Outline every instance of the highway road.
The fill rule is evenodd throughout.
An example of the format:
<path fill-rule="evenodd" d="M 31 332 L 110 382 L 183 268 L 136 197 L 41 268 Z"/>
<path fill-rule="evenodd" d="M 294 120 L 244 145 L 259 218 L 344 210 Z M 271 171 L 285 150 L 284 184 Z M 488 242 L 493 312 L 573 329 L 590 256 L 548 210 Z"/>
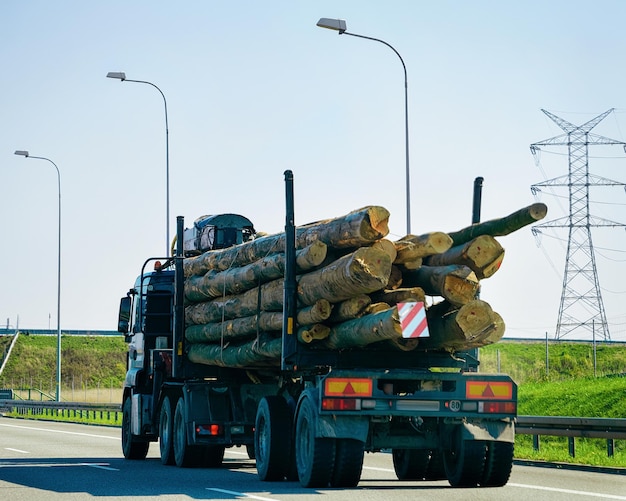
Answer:
<path fill-rule="evenodd" d="M 446 500 L 517 501 L 547 501 L 626 500 L 626 475 L 515 465 L 509 482 L 505 487 L 481 489 L 453 489 L 446 481 L 428 482 L 413 482 L 397 481 L 389 454 L 366 454 L 361 483 L 353 489 L 305 489 L 297 482 L 259 482 L 254 462 L 249 460 L 244 448 L 227 449 L 223 467 L 215 469 L 181 469 L 161 464 L 158 454 L 158 444 L 152 444 L 146 461 L 127 461 L 121 456 L 120 429 L 63 423 L 20 420 L 0 417 L 0 500 L 22 501 L 91 500 L 191 500 L 195 499 L 281 501 L 339 501 L 358 497 L 360 501 Z"/>

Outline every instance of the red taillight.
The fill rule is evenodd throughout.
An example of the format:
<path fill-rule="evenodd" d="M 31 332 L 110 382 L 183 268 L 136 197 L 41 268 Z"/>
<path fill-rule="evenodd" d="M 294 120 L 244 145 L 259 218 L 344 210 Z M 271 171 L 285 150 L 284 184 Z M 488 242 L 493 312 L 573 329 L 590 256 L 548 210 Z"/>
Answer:
<path fill-rule="evenodd" d="M 516 414 L 516 402 L 504 402 L 486 401 L 484 402 L 479 402 L 479 412 L 483 413 L 494 414 Z"/>
<path fill-rule="evenodd" d="M 199 435 L 203 435 L 218 436 L 223 434 L 223 430 L 221 426 L 217 424 L 203 424 L 196 426 L 196 433 Z"/>
<path fill-rule="evenodd" d="M 322 401 L 322 409 L 329 411 L 344 411 L 359 410 L 361 407 L 359 399 L 325 398 Z"/>

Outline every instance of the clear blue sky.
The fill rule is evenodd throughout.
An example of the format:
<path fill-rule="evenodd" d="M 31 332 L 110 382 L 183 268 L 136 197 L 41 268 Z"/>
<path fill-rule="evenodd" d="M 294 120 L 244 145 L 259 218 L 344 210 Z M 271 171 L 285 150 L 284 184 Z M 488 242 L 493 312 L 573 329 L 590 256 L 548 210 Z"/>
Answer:
<path fill-rule="evenodd" d="M 0 2 L 0 54 L 4 70 L 0 85 L 2 117 L 0 121 L 0 227 L 2 232 L 0 298 L 0 323 L 29 328 L 56 328 L 57 200 L 56 172 L 49 162 L 15 156 L 17 148 L 53 160 L 60 168 L 62 200 L 61 328 L 115 330 L 119 299 L 130 288 L 145 258 L 165 252 L 165 128 L 163 98 L 150 86 L 105 78 L 108 71 L 125 71 L 128 78 L 156 83 L 168 99 L 171 233 L 178 214 L 189 224 L 200 215 L 232 211 L 249 217 L 259 231 L 281 232 L 284 225 L 284 170 L 294 170 L 297 224 L 338 216 L 366 205 L 382 205 L 391 212 L 391 239 L 405 235 L 404 81 L 400 60 L 387 46 L 315 27 L 319 17 L 346 19 L 348 31 L 385 40 L 400 52 L 408 70 L 412 232 L 454 231 L 471 223 L 473 178 L 484 176 L 482 220 L 504 216 L 535 201 L 529 186 L 568 173 L 566 150 L 545 151 L 537 166 L 528 145 L 563 132 L 540 111 L 544 108 L 578 125 L 611 108 L 616 110 L 593 131 L 626 142 L 625 2 L 619 1 L 368 1 L 108 1 L 104 2 L 7 0 Z M 508 337 L 542 337 L 554 333 L 562 287 L 567 232 L 559 229 L 537 241 L 529 228 L 500 239 L 507 252 L 501 269 L 482 285 L 481 297 L 505 318 Z M 626 341 L 626 233 L 623 228 L 599 229 L 593 234 L 600 281 L 612 339 Z M 590 170 L 600 176 L 626 182 L 626 156 L 620 147 L 595 147 L 591 152 Z M 593 189 L 591 213 L 626 224 L 626 196 L 622 187 Z M 541 199 L 550 207 L 546 221 L 567 215 L 567 191 Z"/>

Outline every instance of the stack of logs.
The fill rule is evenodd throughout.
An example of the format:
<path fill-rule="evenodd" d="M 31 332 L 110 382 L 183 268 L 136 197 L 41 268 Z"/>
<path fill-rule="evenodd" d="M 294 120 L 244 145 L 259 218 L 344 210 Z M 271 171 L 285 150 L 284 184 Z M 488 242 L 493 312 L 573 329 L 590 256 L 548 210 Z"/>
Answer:
<path fill-rule="evenodd" d="M 502 218 L 475 224 L 454 233 L 435 232 L 422 235 L 408 235 L 397 241 L 387 240 L 389 211 L 380 206 L 369 206 L 341 217 L 296 228 L 297 302 L 297 335 L 300 342 L 309 344 L 311 348 L 338 350 L 375 349 L 383 344 L 403 351 L 440 350 L 455 352 L 492 344 L 502 338 L 505 329 L 503 319 L 479 296 L 480 280 L 488 278 L 499 270 L 505 251 L 494 237 L 508 234 L 545 217 L 547 206 L 537 203 Z M 280 363 L 285 255 L 285 233 L 261 237 L 230 248 L 210 251 L 184 260 L 185 280 L 185 334 L 189 359 L 194 362 L 229 367 L 275 366 Z M 405 302 L 425 302 L 429 337 L 403 339 L 397 304 Z"/>

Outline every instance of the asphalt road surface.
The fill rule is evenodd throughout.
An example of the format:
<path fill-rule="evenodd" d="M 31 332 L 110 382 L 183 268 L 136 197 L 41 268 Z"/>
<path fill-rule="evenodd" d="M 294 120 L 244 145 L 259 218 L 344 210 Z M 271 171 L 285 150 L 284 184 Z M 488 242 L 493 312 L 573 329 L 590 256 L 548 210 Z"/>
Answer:
<path fill-rule="evenodd" d="M 626 475 L 515 465 L 509 483 L 499 488 L 457 489 L 450 487 L 447 481 L 427 482 L 397 481 L 389 453 L 366 454 L 361 481 L 355 489 L 303 489 L 298 482 L 259 482 L 254 461 L 248 459 L 245 448 L 227 449 L 223 467 L 214 469 L 185 469 L 162 465 L 158 455 L 158 444 L 152 444 L 146 461 L 127 461 L 121 456 L 120 429 L 53 422 L 19 420 L 0 417 L 0 500 L 20 501 L 93 500 L 192 500 L 196 499 L 282 501 L 343 501 L 356 498 L 360 501 L 444 500 L 483 501 L 544 501 L 626 500 Z"/>

